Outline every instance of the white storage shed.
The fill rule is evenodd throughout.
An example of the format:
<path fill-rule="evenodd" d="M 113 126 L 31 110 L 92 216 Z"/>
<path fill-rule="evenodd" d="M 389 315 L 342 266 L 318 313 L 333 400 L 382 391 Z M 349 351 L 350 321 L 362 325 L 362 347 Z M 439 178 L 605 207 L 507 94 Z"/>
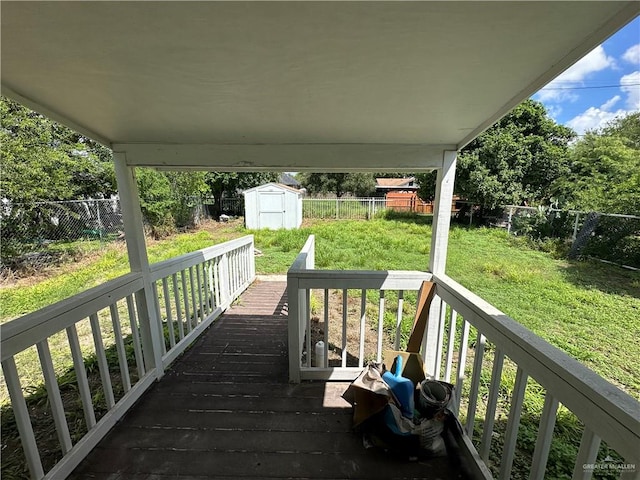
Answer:
<path fill-rule="evenodd" d="M 300 228 L 302 221 L 302 192 L 287 186 L 276 183 L 270 183 L 249 189 L 244 192 L 245 200 L 245 224 L 247 229 L 291 229 Z"/>

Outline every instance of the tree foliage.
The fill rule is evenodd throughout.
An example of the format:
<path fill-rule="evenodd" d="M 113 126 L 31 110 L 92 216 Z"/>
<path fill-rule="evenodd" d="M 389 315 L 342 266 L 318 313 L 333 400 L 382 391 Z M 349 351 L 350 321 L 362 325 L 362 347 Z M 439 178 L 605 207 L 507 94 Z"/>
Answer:
<path fill-rule="evenodd" d="M 558 189 L 566 199 L 567 206 L 581 210 L 592 210 L 604 213 L 624 213 L 637 215 L 640 211 L 640 113 L 635 113 L 624 117 L 617 119 L 600 131 L 589 132 L 573 145 L 570 154 L 570 172 L 565 179 L 558 182 Z"/>
<path fill-rule="evenodd" d="M 419 187 L 417 193 L 419 198 L 425 201 L 432 201 L 435 199 L 436 187 L 437 171 L 433 170 L 435 171 L 415 174 L 416 182 Z"/>
<path fill-rule="evenodd" d="M 71 200 L 92 197 L 107 196 L 116 191 L 114 173 L 109 150 L 90 140 L 5 97 L 0 97 L 0 150 L 2 157 L 2 174 L 0 181 L 2 196 L 14 204 L 56 200 Z"/>
<path fill-rule="evenodd" d="M 627 146 L 636 150 L 640 150 L 640 111 L 638 111 L 615 119 L 602 129 L 601 135 L 608 136 L 615 136 L 620 138 L 625 144 Z"/>
<path fill-rule="evenodd" d="M 222 200 L 224 196 L 233 196 L 237 195 L 238 190 L 243 190 L 271 182 L 277 182 L 279 175 L 277 172 L 208 172 L 205 176 L 205 182 L 208 186 L 210 194 L 214 197 L 214 209 L 213 216 L 218 219 L 222 211 Z"/>
<path fill-rule="evenodd" d="M 193 209 L 199 196 L 208 193 L 208 187 L 205 181 L 206 172 L 177 172 L 171 171 L 163 172 L 147 168 L 136 168 L 136 176 L 141 208 L 143 216 L 150 227 L 152 234 L 156 237 L 161 237 L 173 231 L 177 228 L 191 226 L 193 222 Z"/>
<path fill-rule="evenodd" d="M 572 131 L 549 118 L 543 105 L 533 100 L 527 100 L 474 140 L 462 150 L 458 158 L 456 192 L 468 200 L 486 207 L 492 208 L 503 204 L 540 203 L 549 202 L 554 193 L 554 182 L 568 173 L 568 143 L 575 136 Z"/>
<path fill-rule="evenodd" d="M 338 198 L 348 193 L 358 197 L 366 197 L 372 195 L 375 191 L 375 179 L 372 173 L 357 172 L 355 173 L 304 173 L 300 174 L 300 181 L 305 188 L 312 194 L 334 194 Z"/>

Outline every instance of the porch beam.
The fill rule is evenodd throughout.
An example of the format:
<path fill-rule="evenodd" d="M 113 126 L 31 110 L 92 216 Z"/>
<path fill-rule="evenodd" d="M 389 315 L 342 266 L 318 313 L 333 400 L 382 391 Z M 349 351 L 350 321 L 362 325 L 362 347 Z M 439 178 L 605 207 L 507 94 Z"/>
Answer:
<path fill-rule="evenodd" d="M 158 380 L 163 374 L 163 368 L 161 344 L 164 340 L 163 335 L 159 328 L 160 322 L 156 321 L 160 314 L 157 308 L 154 295 L 146 246 L 144 237 L 143 220 L 140 204 L 134 168 L 127 165 L 126 153 L 114 151 L 113 158 L 126 240 L 129 264 L 132 272 L 141 273 L 143 278 L 143 289 L 135 295 L 137 315 L 141 333 L 145 366 L 146 370 L 156 369 L 156 376 Z"/>
<path fill-rule="evenodd" d="M 429 171 L 442 167 L 442 151 L 450 149 L 455 149 L 455 145 L 353 143 L 347 144 L 331 144 L 316 143 L 312 144 L 145 144 L 113 144 L 114 151 L 126 151 L 126 166 L 143 166 L 168 169 L 176 168 L 198 170 L 237 171 L 318 171 L 319 165 L 324 172 L 373 171 Z"/>

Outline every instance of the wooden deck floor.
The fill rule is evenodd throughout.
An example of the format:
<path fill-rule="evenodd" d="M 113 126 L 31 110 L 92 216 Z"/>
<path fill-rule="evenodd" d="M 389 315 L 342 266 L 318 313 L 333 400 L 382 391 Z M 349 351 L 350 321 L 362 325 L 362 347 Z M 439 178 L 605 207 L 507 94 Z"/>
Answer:
<path fill-rule="evenodd" d="M 364 448 L 360 438 L 351 432 L 351 408 L 341 397 L 348 384 L 315 382 L 292 385 L 287 382 L 286 282 L 257 282 L 242 295 L 239 302 L 209 328 L 153 387 L 79 466 L 70 479 L 141 480 L 255 478 L 355 478 L 366 479 L 419 478 L 440 479 L 463 478 L 456 467 L 445 457 L 422 462 L 406 462 Z"/>

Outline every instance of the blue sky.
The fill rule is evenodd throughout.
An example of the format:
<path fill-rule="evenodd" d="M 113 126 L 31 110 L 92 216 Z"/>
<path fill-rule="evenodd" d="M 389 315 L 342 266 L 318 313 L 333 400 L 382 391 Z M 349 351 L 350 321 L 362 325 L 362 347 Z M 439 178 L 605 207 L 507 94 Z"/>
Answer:
<path fill-rule="evenodd" d="M 617 116 L 640 110 L 640 17 L 638 17 L 596 48 L 532 97 L 543 102 L 552 118 L 559 123 L 569 126 L 580 135 L 586 131 L 601 128 Z"/>

